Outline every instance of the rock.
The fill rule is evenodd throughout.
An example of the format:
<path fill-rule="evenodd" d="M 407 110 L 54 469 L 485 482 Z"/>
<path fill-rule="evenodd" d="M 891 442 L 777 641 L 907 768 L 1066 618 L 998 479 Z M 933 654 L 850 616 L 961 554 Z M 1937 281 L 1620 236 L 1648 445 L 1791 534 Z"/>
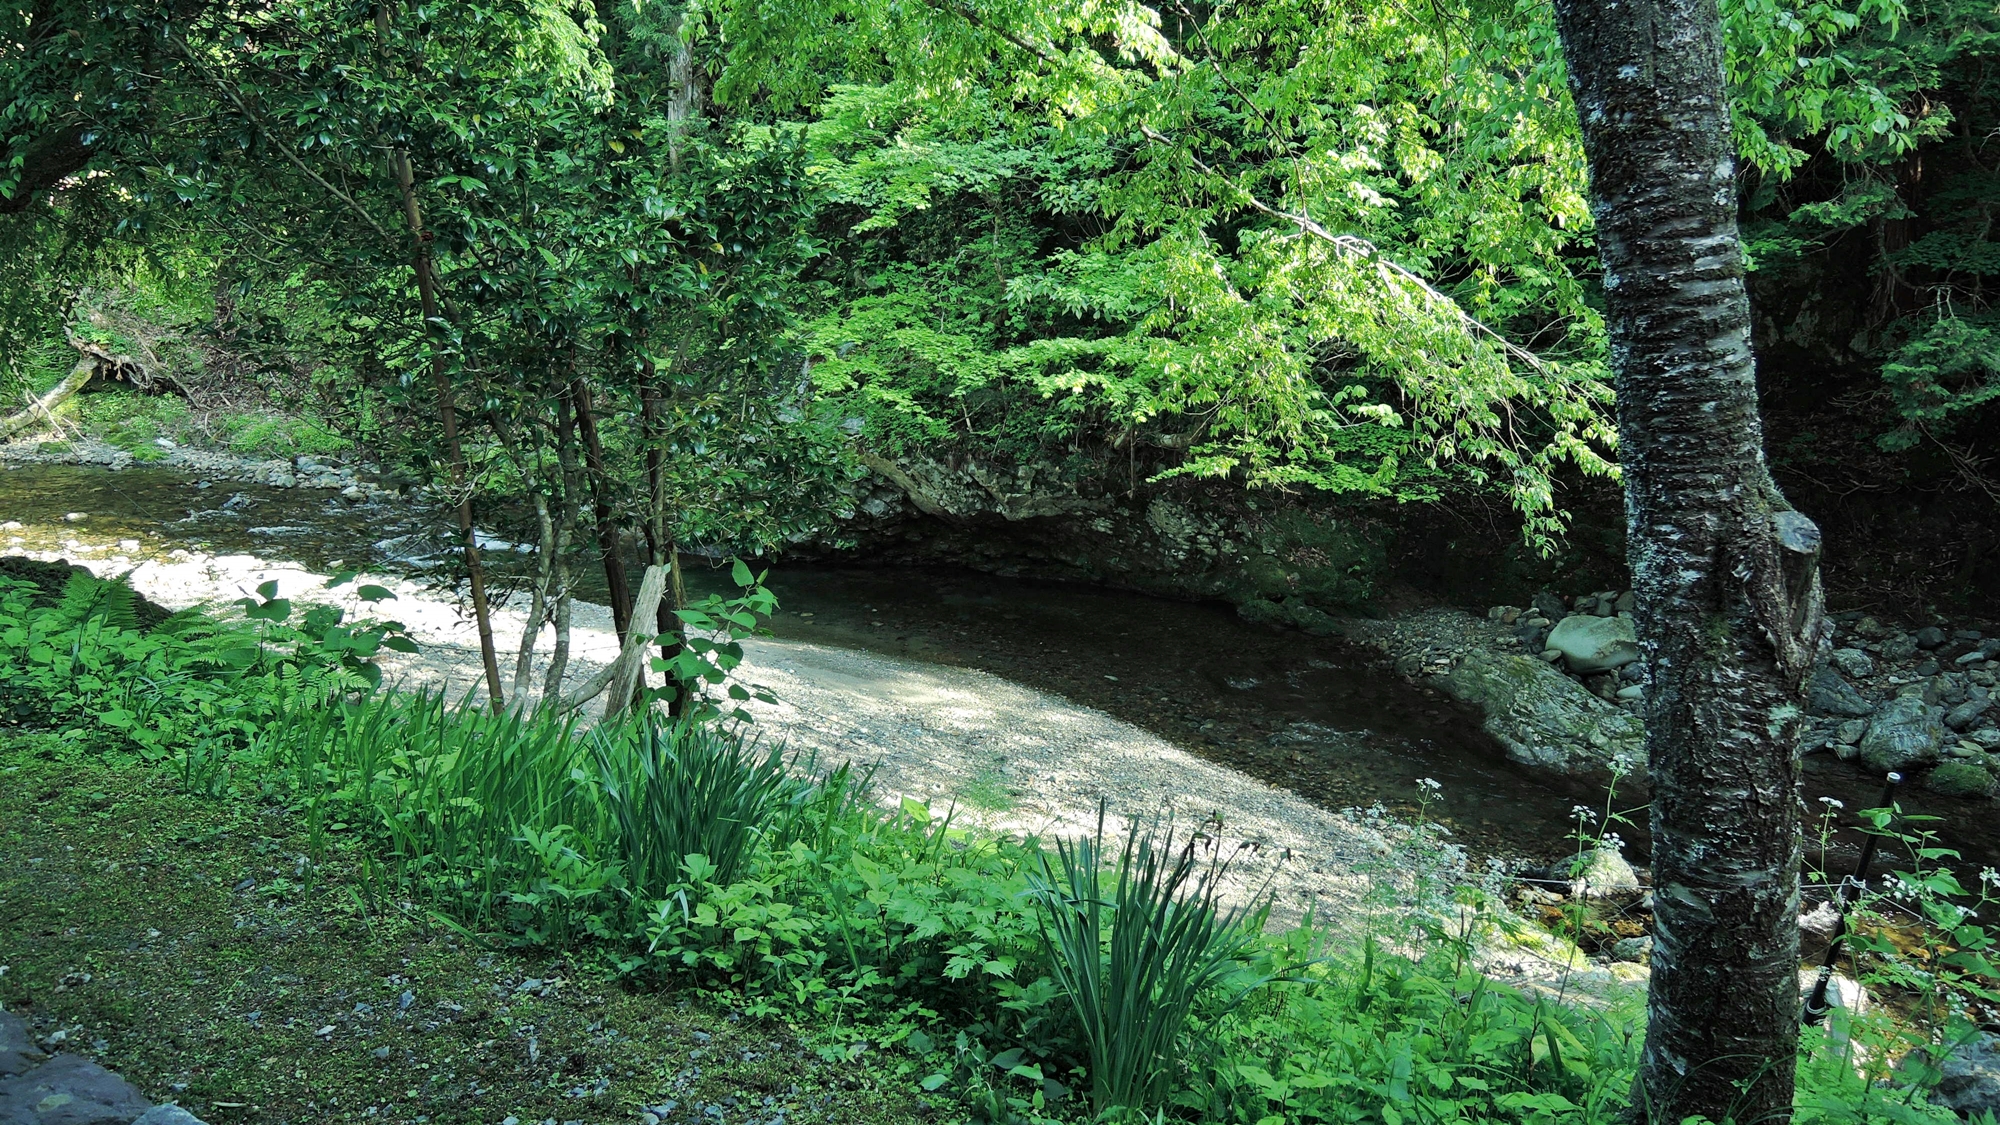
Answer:
<path fill-rule="evenodd" d="M 1862 678 L 1874 675 L 1874 661 L 1862 650 L 1854 648 L 1841 648 L 1833 650 L 1829 657 L 1829 664 L 1842 675 L 1857 678 Z"/>
<path fill-rule="evenodd" d="M 1642 699 L 1644 694 L 1643 686 L 1638 684 L 1632 684 L 1618 689 L 1615 694 L 1618 700 L 1630 701 Z"/>
<path fill-rule="evenodd" d="M 1581 685 L 1545 661 L 1533 657 L 1473 650 L 1453 669 L 1433 681 L 1454 698 L 1478 705 L 1483 713 L 1483 728 L 1500 742 L 1514 761 L 1569 773 L 1604 771 L 1631 773 L 1644 762 L 1644 730 L 1639 718 L 1591 695 Z"/>
<path fill-rule="evenodd" d="M 1982 765 L 1971 761 L 1953 760 L 1937 766 L 1926 779 L 1925 786 L 1932 791 L 1945 795 L 1963 798 L 1985 798 L 1993 796 L 1995 789 L 1995 777 Z"/>
<path fill-rule="evenodd" d="M 1944 741 L 1944 729 L 1938 709 L 1928 706 L 1919 694 L 1898 697 L 1882 705 L 1875 713 L 1858 746 L 1860 760 L 1869 768 L 1879 773 L 1885 773 L 1935 761 Z"/>
<path fill-rule="evenodd" d="M 1543 650 L 1540 656 L 1542 660 L 1548 663 L 1553 664 L 1562 659 L 1562 652 L 1557 649 L 1549 648 Z"/>
<path fill-rule="evenodd" d="M 1838 924 L 1840 916 L 1836 907 L 1831 901 L 1822 901 L 1811 911 L 1801 914 L 1799 918 L 1800 929 L 1823 938 L 1830 938 Z"/>
<path fill-rule="evenodd" d="M 132 1122 L 132 1125 L 206 1125 L 202 1121 L 178 1105 L 164 1104 L 154 1106 Z"/>
<path fill-rule="evenodd" d="M 0 1081 L 0 1121 L 12 1125 L 128 1125 L 150 1108 L 152 1104 L 135 1088 L 117 1076 L 81 1056 L 63 1054 L 24 1074 Z"/>
<path fill-rule="evenodd" d="M 1930 677 L 1938 674 L 1940 667 L 1935 659 L 1926 659 L 1917 665 L 1913 670 L 1914 674 L 1921 677 Z"/>
<path fill-rule="evenodd" d="M 1987 727 L 1970 732 L 1966 737 L 1970 741 L 1986 750 L 1993 750 L 2000 747 L 2000 728 Z"/>
<path fill-rule="evenodd" d="M 2000 1111 L 2000 1039 L 1990 1034 L 1980 1034 L 1946 1054 L 1937 1065 L 1940 1075 L 1930 1096 L 1933 1103 L 1947 1107 L 1965 1116 L 1975 1117 L 1983 1111 Z"/>
<path fill-rule="evenodd" d="M 1551 620 L 1558 620 L 1566 615 L 1566 606 L 1562 598 L 1545 590 L 1535 594 L 1531 601 L 1531 608 L 1541 615 Z"/>
<path fill-rule="evenodd" d="M 1852 719 L 1839 725 L 1835 738 L 1842 744 L 1846 746 L 1853 746 L 1857 744 L 1865 733 L 1868 725 L 1864 719 Z"/>
<path fill-rule="evenodd" d="M 1616 962 L 1643 963 L 1649 959 L 1653 946 L 1653 940 L 1649 935 L 1622 939 L 1612 945 L 1610 955 Z"/>
<path fill-rule="evenodd" d="M 1964 731 L 1974 726 L 1980 719 L 1991 705 L 1991 699 L 1984 690 L 1973 692 L 1965 702 L 1950 709 L 1944 717 L 1945 725 L 1955 731 Z"/>
<path fill-rule="evenodd" d="M 1937 648 L 1945 644 L 1948 638 L 1944 630 L 1935 626 L 1929 626 L 1918 630 L 1914 635 L 1914 642 L 1920 648 L 1928 650 Z"/>
<path fill-rule="evenodd" d="M 1592 851 L 1585 864 L 1584 870 L 1572 881 L 1571 894 L 1580 897 L 1601 897 L 1617 893 L 1639 891 L 1641 887 L 1636 873 L 1615 847 L 1599 847 Z"/>
<path fill-rule="evenodd" d="M 1807 702 L 1809 711 L 1814 714 L 1833 715 L 1855 718 L 1873 714 L 1876 708 L 1850 684 L 1830 668 L 1817 669 L 1808 683 Z"/>
<path fill-rule="evenodd" d="M 1973 650 L 1956 657 L 1953 663 L 1962 667 L 1976 665 L 1986 662 L 1989 658 L 1982 650 Z"/>
<path fill-rule="evenodd" d="M 1633 612 L 1636 607 L 1636 594 L 1632 591 L 1626 591 L 1617 598 L 1614 604 L 1614 611 L 1619 614 L 1627 614 Z"/>
<path fill-rule="evenodd" d="M 0 1079 L 23 1073 L 45 1061 L 46 1055 L 35 1046 L 24 1022 L 13 1014 L 0 1009 Z"/>
<path fill-rule="evenodd" d="M 1555 625 L 1547 640 L 1548 646 L 1562 652 L 1573 672 L 1590 673 L 1616 670 L 1639 659 L 1640 655 L 1632 622 L 1627 618 L 1582 616 L 1565 617 Z"/>
<path fill-rule="evenodd" d="M 1881 641 L 1880 651 L 1884 659 L 1894 662 L 1906 660 L 1914 656 L 1918 648 L 1915 638 L 1908 634 L 1899 632 Z"/>

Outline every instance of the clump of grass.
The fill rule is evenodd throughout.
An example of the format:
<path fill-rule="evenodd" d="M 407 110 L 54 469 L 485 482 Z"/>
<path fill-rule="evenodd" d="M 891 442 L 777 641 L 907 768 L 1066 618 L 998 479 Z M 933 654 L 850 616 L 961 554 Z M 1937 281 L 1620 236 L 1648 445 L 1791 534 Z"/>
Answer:
<path fill-rule="evenodd" d="M 657 896 L 684 878 L 683 867 L 692 856 L 706 857 L 702 878 L 722 886 L 740 879 L 753 849 L 798 784 L 790 780 L 777 748 L 760 757 L 739 739 L 711 725 L 664 723 L 650 713 L 638 724 L 596 729 L 590 740 L 602 795 L 610 820 L 616 825 L 626 876 L 636 894 Z"/>
<path fill-rule="evenodd" d="M 1133 825 L 1113 866 L 1106 863 L 1103 810 L 1094 837 L 1058 842 L 1054 861 L 1044 855 L 1040 874 L 1030 879 L 1055 979 L 1070 1004 L 1088 1057 L 1092 1106 L 1101 1115 L 1132 1115 L 1164 1102 L 1181 1067 L 1188 1026 L 1199 1002 L 1222 991 L 1253 952 L 1269 910 L 1263 897 L 1226 909 L 1218 899 L 1225 866 L 1218 858 L 1204 864 L 1196 856 L 1197 835 L 1178 843 L 1171 829 L 1160 835 Z M 1217 1014 L 1232 1007 L 1261 981 L 1237 981 L 1219 1000 Z"/>

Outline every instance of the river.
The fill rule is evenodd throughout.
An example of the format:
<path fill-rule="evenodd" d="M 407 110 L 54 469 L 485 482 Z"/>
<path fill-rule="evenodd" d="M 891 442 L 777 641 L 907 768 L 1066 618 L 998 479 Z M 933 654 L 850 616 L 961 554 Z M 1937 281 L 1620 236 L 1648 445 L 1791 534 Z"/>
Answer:
<path fill-rule="evenodd" d="M 1445 826 L 1476 855 L 1550 860 L 1573 851 L 1574 806 L 1604 804 L 1603 791 L 1509 762 L 1467 709 L 1394 674 L 1375 652 L 1340 641 L 1246 623 L 1222 606 L 1171 601 L 1139 594 L 946 570 L 780 563 L 768 578 L 781 606 L 771 625 L 775 636 L 870 651 L 929 664 L 979 669 L 1103 711 L 1211 761 L 1247 773 L 1331 809 L 1380 805 L 1407 814 L 1420 812 Z M 0 531 L 0 548 L 18 550 L 114 552 L 135 562 L 177 551 L 250 555 L 326 570 L 347 566 L 405 573 L 444 542 L 433 516 L 405 505 L 353 504 L 327 492 L 198 481 L 175 470 L 21 465 L 0 473 L 0 520 L 21 525 Z M 1906 792 L 1905 807 L 1938 816 L 1939 832 L 1975 866 L 2000 863 L 2000 824 L 1991 802 L 1973 802 Z M 1809 816 L 1830 796 L 1852 810 L 1873 803 L 1881 782 L 1825 754 L 1806 759 Z M 1635 861 L 1646 858 L 1644 823 L 1620 828 Z M 696 589 L 721 587 L 722 574 L 694 567 Z M 510 553 L 497 543 L 491 553 L 503 570 Z M 1837 854 L 1851 850 L 1852 834 L 1843 834 Z"/>

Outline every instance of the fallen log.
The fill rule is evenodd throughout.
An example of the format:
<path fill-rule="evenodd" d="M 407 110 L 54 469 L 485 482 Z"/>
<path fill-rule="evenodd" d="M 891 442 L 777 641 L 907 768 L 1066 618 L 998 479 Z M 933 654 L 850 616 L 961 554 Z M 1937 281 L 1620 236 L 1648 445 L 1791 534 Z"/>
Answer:
<path fill-rule="evenodd" d="M 30 396 L 28 407 L 0 421 L 0 441 L 10 441 L 40 424 L 56 427 L 55 410 L 92 380 L 97 373 L 97 362 L 93 357 L 85 356 L 73 369 L 70 374 L 49 391 L 38 397 Z"/>

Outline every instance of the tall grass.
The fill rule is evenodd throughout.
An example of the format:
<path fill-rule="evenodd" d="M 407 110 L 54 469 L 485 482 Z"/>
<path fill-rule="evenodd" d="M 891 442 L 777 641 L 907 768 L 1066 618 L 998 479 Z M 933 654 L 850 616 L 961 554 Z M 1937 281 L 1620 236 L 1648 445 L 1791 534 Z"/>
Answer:
<path fill-rule="evenodd" d="M 640 721 L 596 729 L 590 739 L 603 803 L 614 825 L 628 884 L 639 897 L 657 896 L 686 877 L 682 869 L 692 856 L 705 857 L 701 877 L 720 886 L 737 882 L 753 849 L 783 807 L 808 787 L 790 777 L 777 747 L 760 757 L 739 738 L 712 725 L 664 724 L 650 714 Z"/>
<path fill-rule="evenodd" d="M 1041 909 L 1044 938 L 1056 982 L 1070 1003 L 1089 1062 L 1093 1109 L 1101 1115 L 1131 1115 L 1163 1103 L 1181 1067 L 1190 1019 L 1204 997 L 1219 1000 L 1214 1016 L 1239 1001 L 1254 984 L 1237 980 L 1227 996 L 1223 986 L 1237 976 L 1258 941 L 1269 906 L 1259 895 L 1250 903 L 1224 908 L 1218 899 L 1225 867 L 1219 858 L 1204 864 L 1196 857 L 1197 836 L 1178 844 L 1171 829 L 1160 835 L 1133 824 L 1113 865 L 1107 864 L 1102 809 L 1094 837 L 1058 842 L 1054 861 L 1044 854 L 1039 875 L 1030 878 L 1031 895 Z"/>

